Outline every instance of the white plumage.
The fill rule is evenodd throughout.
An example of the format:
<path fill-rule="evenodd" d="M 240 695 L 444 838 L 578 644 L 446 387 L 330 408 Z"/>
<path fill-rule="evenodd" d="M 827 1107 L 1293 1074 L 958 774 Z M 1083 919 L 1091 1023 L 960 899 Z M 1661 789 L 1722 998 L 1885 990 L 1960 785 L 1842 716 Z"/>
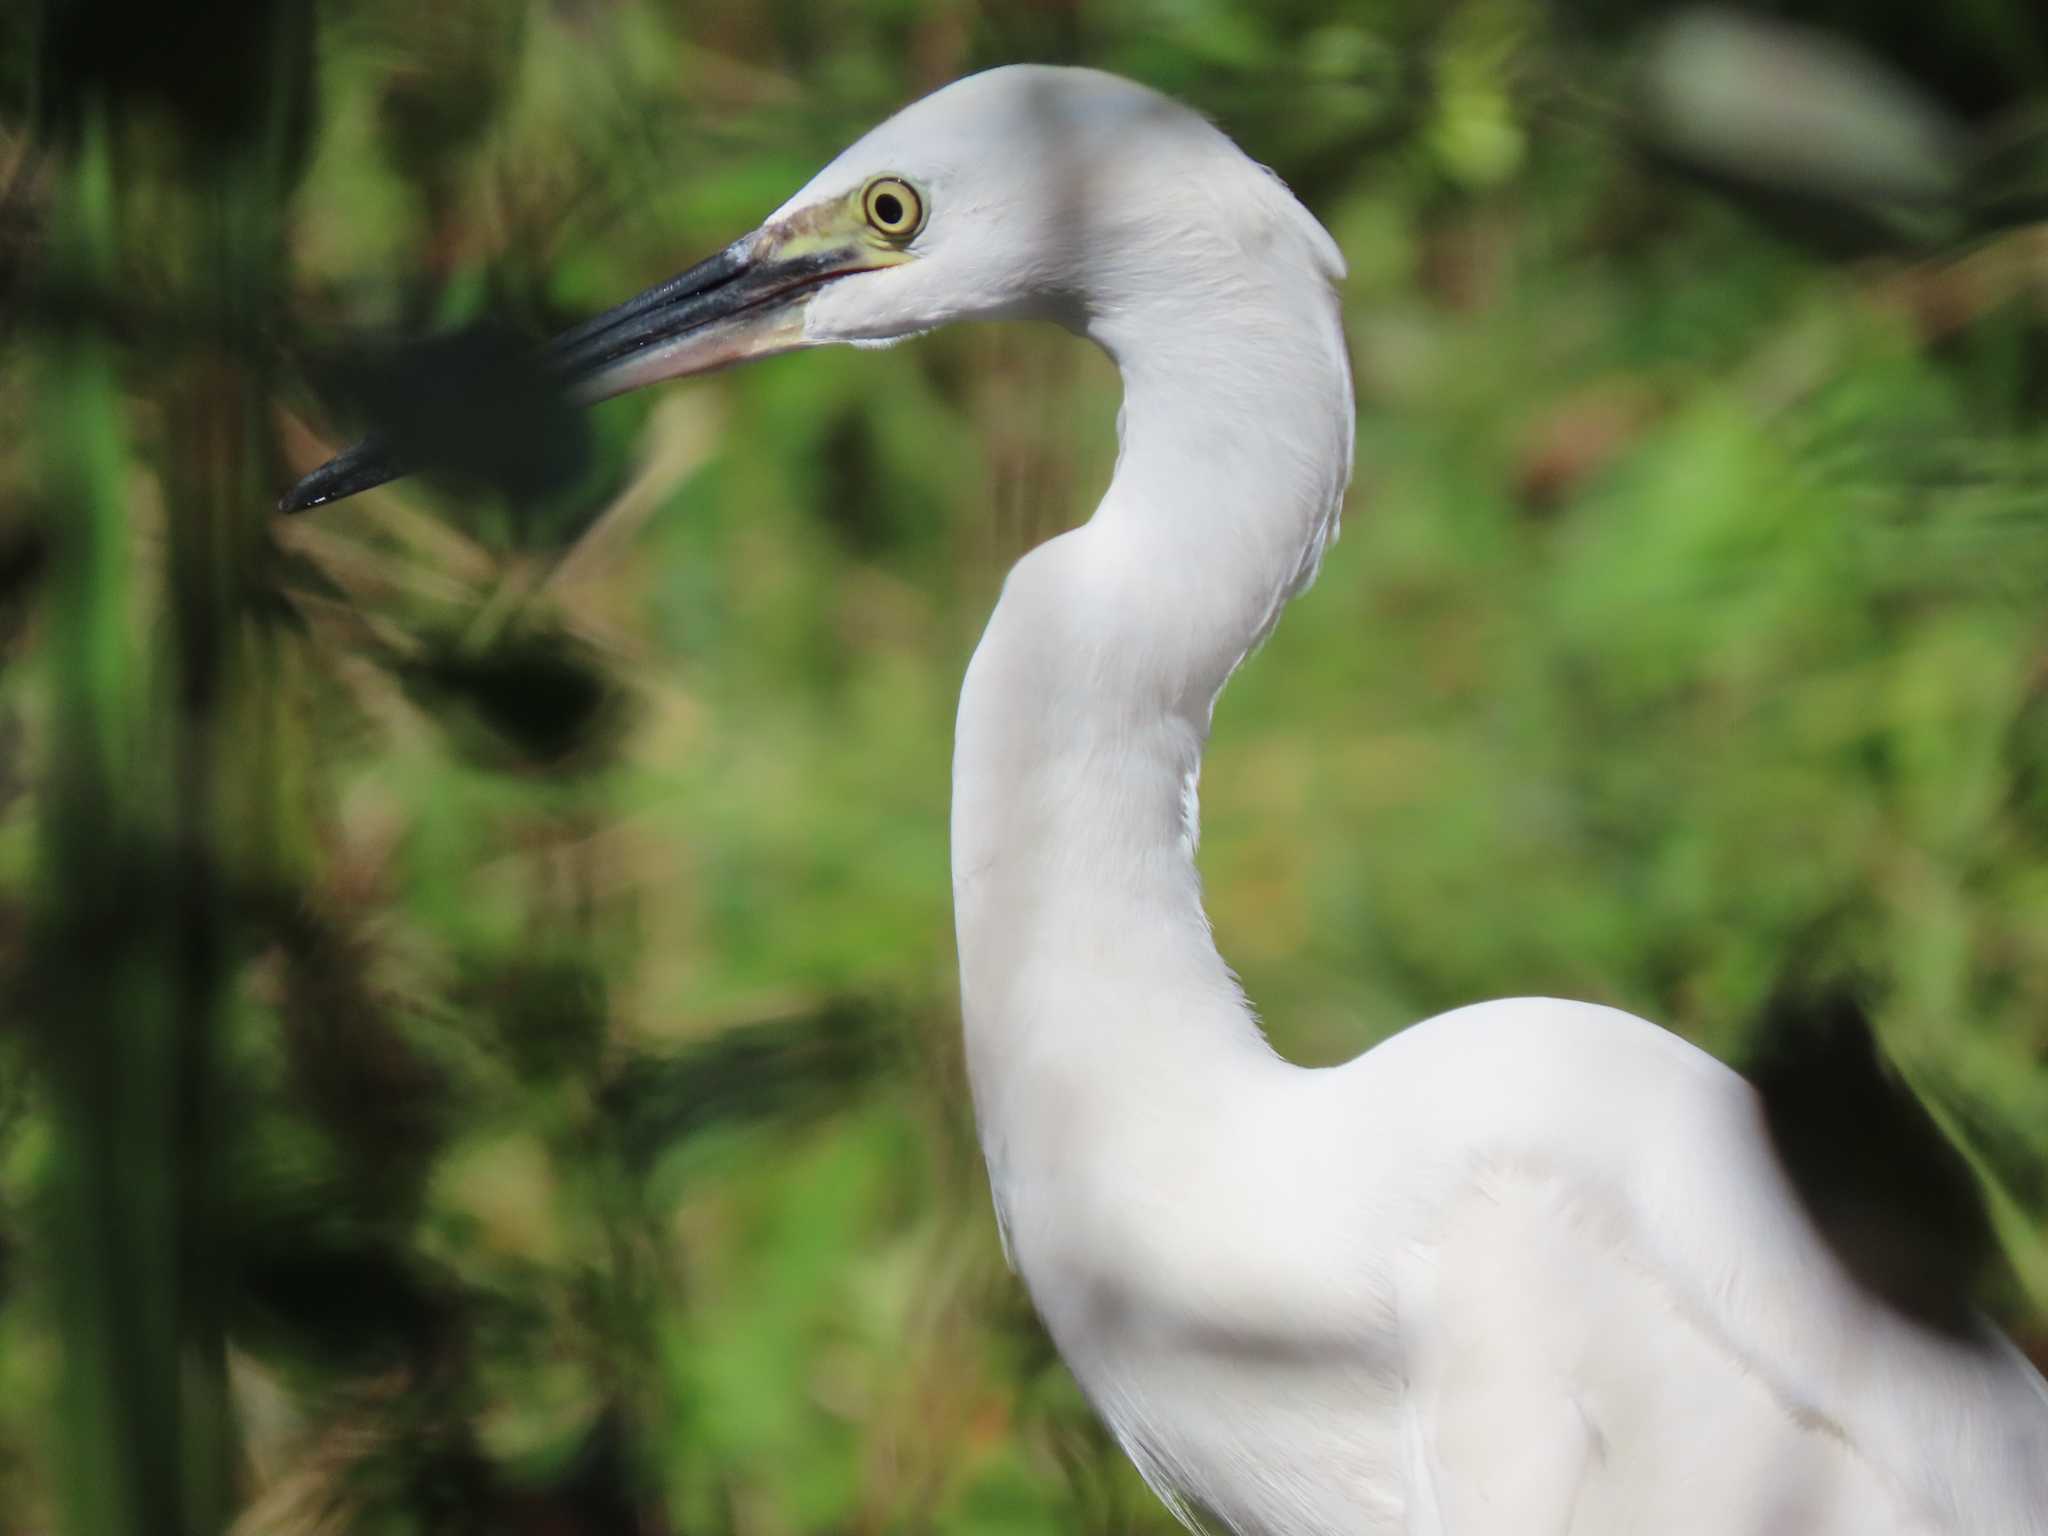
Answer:
<path fill-rule="evenodd" d="M 1120 462 L 1093 520 L 1031 553 L 1012 572 L 962 689 L 955 765 L 954 882 L 970 1072 L 994 1193 L 1011 1254 L 1066 1361 L 1153 1486 L 1171 1502 L 1261 1536 L 1457 1533 L 2048 1532 L 2048 1390 L 1995 1332 L 1964 1343 L 1919 1330 L 1861 1293 L 1811 1227 L 1771 1153 L 1751 1088 L 1675 1035 L 1610 1009 L 1537 999 L 1487 1003 L 1417 1025 L 1342 1068 L 1303 1071 L 1274 1056 L 1211 939 L 1194 866 L 1194 783 L 1217 691 L 1313 573 L 1350 475 L 1353 405 L 1333 281 L 1343 269 L 1332 241 L 1282 187 L 1200 117 L 1125 82 L 1085 72 L 1014 68 L 968 79 L 914 106 L 845 152 L 791 208 L 877 173 L 904 175 L 932 188 L 929 255 L 905 268 L 830 285 L 812 304 L 809 339 L 873 339 L 989 311 L 1054 317 L 1102 344 L 1124 374 Z"/>
<path fill-rule="evenodd" d="M 968 78 L 912 106 L 853 145 L 752 236 L 556 344 L 557 364 L 591 395 L 823 341 L 877 345 L 960 318 L 1051 318 L 1105 347 L 1125 380 L 1118 468 L 1092 520 L 1032 552 L 1014 568 L 963 684 L 954 769 L 953 872 L 968 1063 L 983 1146 L 1006 1244 L 1066 1362 L 1152 1485 L 1182 1514 L 1206 1513 L 1246 1536 L 1726 1535 L 2048 1534 L 2048 1387 L 1988 1325 L 1963 1338 L 1920 1330 L 1860 1291 L 1809 1222 L 1773 1156 L 1751 1087 L 1673 1034 L 1604 1008 L 1536 998 L 1483 1004 L 1419 1024 L 1341 1068 L 1304 1071 L 1274 1056 L 1211 937 L 1194 862 L 1196 777 L 1218 691 L 1314 573 L 1349 481 L 1354 407 L 1334 285 L 1343 265 L 1332 240 L 1280 184 L 1192 111 L 1098 72 L 1018 66 Z M 392 472 L 364 449 L 308 480 L 287 504 L 309 505 Z"/>

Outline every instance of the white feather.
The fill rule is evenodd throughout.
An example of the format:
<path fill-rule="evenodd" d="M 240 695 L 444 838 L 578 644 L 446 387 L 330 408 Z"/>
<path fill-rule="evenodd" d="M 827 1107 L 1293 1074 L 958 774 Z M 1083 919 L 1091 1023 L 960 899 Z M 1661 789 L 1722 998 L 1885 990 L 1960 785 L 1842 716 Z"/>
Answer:
<path fill-rule="evenodd" d="M 1603 1008 L 1537 999 L 1484 1004 L 1417 1025 L 1342 1068 L 1302 1071 L 1274 1057 L 1211 938 L 1193 862 L 1195 776 L 1218 690 L 1316 570 L 1351 473 L 1353 401 L 1333 284 L 1343 263 L 1331 239 L 1279 184 L 1200 117 L 1136 86 L 1092 72 L 1019 67 L 969 78 L 910 108 L 846 151 L 789 205 L 796 210 L 885 174 L 910 178 L 930 204 L 913 262 L 829 284 L 810 305 L 808 339 L 876 342 L 960 318 L 1041 315 L 1089 335 L 1116 359 L 1126 387 L 1117 473 L 1092 521 L 1028 555 L 1013 571 L 963 686 L 955 764 L 954 881 L 970 1077 L 1005 1240 L 1063 1356 L 1137 1464 L 1178 1514 L 1208 1513 L 1248 1536 L 1362 1536 L 1367 1533 L 2048 1533 L 2048 1389 L 2002 1338 L 1925 1334 L 1864 1296 L 1811 1228 L 1769 1151 L 1755 1098 L 1742 1079 L 1664 1030 Z"/>

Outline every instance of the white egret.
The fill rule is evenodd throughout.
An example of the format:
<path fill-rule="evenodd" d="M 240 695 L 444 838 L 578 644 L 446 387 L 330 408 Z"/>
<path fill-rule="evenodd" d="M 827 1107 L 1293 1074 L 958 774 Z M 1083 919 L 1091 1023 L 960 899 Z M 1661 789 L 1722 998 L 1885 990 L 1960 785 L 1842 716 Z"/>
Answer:
<path fill-rule="evenodd" d="M 1121 456 L 1093 519 L 1019 560 L 967 671 L 955 747 L 952 861 L 967 1059 L 983 1148 L 1008 1249 L 1064 1359 L 1143 1474 L 1177 1513 L 1210 1515 L 1246 1536 L 1361 1536 L 1366 1533 L 2048 1533 L 2048 1388 L 1988 1324 L 1940 1334 L 1911 1324 L 1857 1287 L 1809 1220 L 1770 1149 L 1754 1091 L 1735 1073 L 1665 1030 L 1604 1007 L 1538 998 L 1482 1003 L 1415 1025 L 1341 1068 L 1301 1070 L 1274 1055 L 1210 934 L 1195 864 L 1197 774 L 1218 691 L 1315 573 L 1350 478 L 1354 406 L 1336 295 L 1340 251 L 1284 186 L 1196 113 L 1095 71 L 1016 66 L 965 79 L 908 108 L 855 143 L 758 229 L 718 256 L 558 341 L 549 357 L 590 398 L 772 352 L 832 342 L 877 346 L 963 318 L 1050 318 L 1104 347 L 1122 372 Z M 372 449 L 316 473 L 286 504 L 310 506 L 383 477 Z"/>

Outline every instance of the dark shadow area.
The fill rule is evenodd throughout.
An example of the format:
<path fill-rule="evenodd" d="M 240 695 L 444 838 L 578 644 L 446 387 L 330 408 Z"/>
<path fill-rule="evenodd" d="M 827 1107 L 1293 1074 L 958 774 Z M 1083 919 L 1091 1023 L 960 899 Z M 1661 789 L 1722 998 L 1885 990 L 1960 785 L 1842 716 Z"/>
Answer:
<path fill-rule="evenodd" d="M 1789 983 L 1772 1000 L 1759 1025 L 1759 1043 L 1746 1068 L 1763 1101 L 1766 1122 L 1782 1166 L 1820 1232 L 1855 1279 L 1891 1307 L 1925 1327 L 1963 1338 L 1981 1328 L 1981 1307 L 1994 1290 L 2011 1294 L 1997 1240 L 1976 1176 L 1927 1109 L 1883 1054 L 1860 988 L 1843 982 L 1829 985 Z"/>

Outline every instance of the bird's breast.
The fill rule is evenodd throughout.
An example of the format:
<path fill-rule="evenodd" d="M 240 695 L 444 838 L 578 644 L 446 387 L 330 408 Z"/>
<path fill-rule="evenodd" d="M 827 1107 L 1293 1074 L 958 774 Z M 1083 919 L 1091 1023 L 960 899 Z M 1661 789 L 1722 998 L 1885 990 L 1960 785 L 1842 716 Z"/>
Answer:
<path fill-rule="evenodd" d="M 1402 1373 L 1391 1277 L 1368 1259 L 1375 1213 L 1357 1207 L 1351 1189 L 1360 1158 L 1335 1156 L 1307 1089 L 1314 1075 L 1286 1069 L 1268 1080 L 1255 1071 L 1241 1075 L 1228 1102 L 1166 1112 L 1171 1085 L 1098 1121 L 1084 1105 L 1072 1106 L 1062 1136 L 1023 1150 L 996 1176 L 1014 1258 L 1065 1361 L 1147 1478 L 1165 1495 L 1206 1507 L 1242 1531 L 1356 1532 L 1401 1529 Z"/>

